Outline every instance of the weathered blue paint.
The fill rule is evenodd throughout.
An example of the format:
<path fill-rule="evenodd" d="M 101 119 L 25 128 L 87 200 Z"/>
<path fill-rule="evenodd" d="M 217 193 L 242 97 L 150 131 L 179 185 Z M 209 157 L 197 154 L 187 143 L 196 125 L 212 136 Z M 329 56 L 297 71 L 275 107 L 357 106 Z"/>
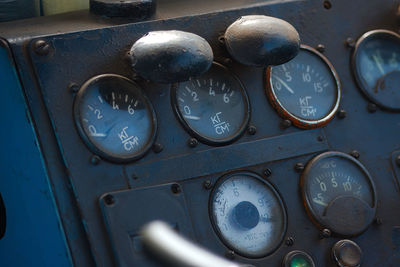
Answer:
<path fill-rule="evenodd" d="M 0 133 L 0 191 L 6 207 L 7 217 L 7 226 L 5 235 L 0 241 L 0 266 L 4 267 L 31 266 L 59 266 L 72 266 L 63 230 L 61 225 L 39 146 L 36 137 L 15 68 L 4 45 L 0 45 L 0 80 L 2 97 L 0 99 L 0 122 L 2 126 Z"/>

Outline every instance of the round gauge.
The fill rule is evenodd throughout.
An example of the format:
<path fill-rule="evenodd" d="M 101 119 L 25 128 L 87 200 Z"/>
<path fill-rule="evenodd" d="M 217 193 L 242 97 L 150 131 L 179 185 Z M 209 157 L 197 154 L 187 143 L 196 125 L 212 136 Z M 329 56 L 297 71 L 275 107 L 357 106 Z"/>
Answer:
<path fill-rule="evenodd" d="M 239 172 L 230 174 L 221 178 L 214 188 L 210 201 L 210 210 L 211 218 L 214 228 L 226 246 L 233 250 L 237 253 L 247 257 L 254 258 L 263 257 L 273 252 L 281 243 L 286 231 L 286 213 L 284 205 L 277 191 L 267 182 L 255 174 L 246 172 Z"/>
<path fill-rule="evenodd" d="M 391 31 L 383 30 L 375 30 L 366 33 L 357 41 L 352 60 L 354 74 L 358 83 L 359 87 L 366 96 L 373 102 L 383 108 L 395 111 L 400 111 L 400 92 L 399 88 L 400 80 L 400 35 Z"/>
<path fill-rule="evenodd" d="M 241 82 L 225 67 L 215 62 L 210 70 L 205 74 L 198 78 L 193 78 L 186 82 L 173 85 L 171 96 L 173 106 L 179 119 L 184 126 L 190 133 L 201 141 L 207 144 L 216 145 L 226 144 L 234 141 L 243 133 L 247 126 L 250 115 L 250 107 L 247 94 Z"/>
<path fill-rule="evenodd" d="M 375 187 L 370 175 L 364 166 L 358 161 L 349 155 L 339 152 L 326 152 L 312 159 L 307 165 L 302 175 L 300 183 L 303 197 L 307 211 L 315 223 L 321 228 L 327 228 L 337 234 L 347 236 L 353 236 L 361 233 L 370 225 L 374 218 L 375 214 L 377 200 Z"/>
<path fill-rule="evenodd" d="M 268 67 L 266 71 L 266 89 L 267 95 L 271 104 L 283 118 L 291 120 L 293 124 L 301 128 L 316 128 L 324 125 L 332 119 L 338 108 L 341 96 L 341 87 L 338 76 L 331 63 L 321 54 L 309 46 L 301 45 L 300 53 L 292 60 L 282 65 Z"/>
<path fill-rule="evenodd" d="M 90 148 L 97 154 L 112 161 L 123 162 L 137 159 L 144 155 L 151 146 L 155 138 L 156 132 L 156 117 L 150 102 L 139 87 L 132 81 L 122 76 L 111 74 L 104 74 L 92 78 L 83 84 L 78 93 L 75 99 L 74 106 L 74 114 L 77 127 L 82 137 Z"/>

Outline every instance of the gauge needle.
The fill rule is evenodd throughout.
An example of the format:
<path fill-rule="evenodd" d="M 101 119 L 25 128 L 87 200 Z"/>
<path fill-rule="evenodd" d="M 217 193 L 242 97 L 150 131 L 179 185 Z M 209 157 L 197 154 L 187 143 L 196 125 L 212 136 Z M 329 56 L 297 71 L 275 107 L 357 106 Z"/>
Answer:
<path fill-rule="evenodd" d="M 201 118 L 197 116 L 185 115 L 184 116 L 185 118 L 193 120 L 200 120 Z"/>
<path fill-rule="evenodd" d="M 315 203 L 323 206 L 326 207 L 328 206 L 328 204 L 322 201 L 315 198 L 313 198 L 313 202 Z"/>
<path fill-rule="evenodd" d="M 378 56 L 374 54 L 375 55 L 372 55 L 373 58 L 377 66 L 382 74 L 382 75 L 385 74 L 384 70 L 382 66 L 381 61 L 382 58 L 379 56 L 378 58 Z"/>
<path fill-rule="evenodd" d="M 272 77 L 273 77 L 279 81 L 290 93 L 294 94 L 294 91 L 281 79 L 277 76 L 276 75 L 272 75 Z"/>

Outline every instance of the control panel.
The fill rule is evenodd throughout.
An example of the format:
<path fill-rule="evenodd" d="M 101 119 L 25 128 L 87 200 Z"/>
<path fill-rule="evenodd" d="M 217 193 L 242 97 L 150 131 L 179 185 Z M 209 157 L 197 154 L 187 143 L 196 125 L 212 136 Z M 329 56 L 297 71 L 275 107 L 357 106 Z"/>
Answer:
<path fill-rule="evenodd" d="M 45 161 L 71 256 L 77 266 L 89 262 L 98 266 L 166 266 L 149 257 L 142 242 L 141 227 L 155 220 L 164 221 L 181 235 L 215 254 L 242 265 L 258 266 L 398 266 L 400 262 L 400 141 L 400 40 L 397 10 L 399 1 L 337 1 L 259 1 L 208 12 L 194 5 L 191 15 L 172 15 L 180 8 L 171 4 L 169 12 L 161 13 L 166 3 L 160 3 L 160 15 L 152 5 L 146 9 L 148 19 L 122 21 L 104 17 L 112 25 L 106 26 L 98 21 L 84 24 L 73 30 L 65 25 L 65 32 L 55 32 L 48 23 L 39 24 L 24 34 L 0 24 L 12 52 Z M 102 1 L 96 0 L 96 12 L 102 14 Z M 121 17 L 117 8 L 106 17 Z M 62 204 L 66 197 L 73 202 L 72 208 Z M 77 228 L 82 238 L 73 239 Z M 69 187 L 61 186 L 62 179 Z"/>

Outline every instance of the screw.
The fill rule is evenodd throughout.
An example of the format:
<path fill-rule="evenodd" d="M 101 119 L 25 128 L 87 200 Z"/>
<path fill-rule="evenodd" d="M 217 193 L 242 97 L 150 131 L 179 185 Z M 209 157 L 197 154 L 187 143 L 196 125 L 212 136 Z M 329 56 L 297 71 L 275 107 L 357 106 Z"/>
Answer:
<path fill-rule="evenodd" d="M 329 10 L 332 6 L 331 2 L 327 1 L 324 1 L 323 5 L 325 9 L 328 9 Z"/>
<path fill-rule="evenodd" d="M 371 113 L 373 113 L 377 111 L 377 107 L 376 104 L 372 103 L 368 103 L 367 110 Z"/>
<path fill-rule="evenodd" d="M 263 171 L 265 172 L 263 172 L 266 177 L 270 177 L 272 174 L 272 173 L 271 169 L 268 168 Z"/>
<path fill-rule="evenodd" d="M 80 88 L 79 87 L 76 83 L 71 82 L 68 86 L 69 90 L 73 93 L 77 93 L 78 92 Z"/>
<path fill-rule="evenodd" d="M 136 174 L 132 174 L 131 177 L 134 181 L 135 180 L 139 179 L 139 178 Z"/>
<path fill-rule="evenodd" d="M 198 144 L 198 140 L 195 138 L 190 138 L 188 141 L 188 145 L 193 148 L 197 146 Z"/>
<path fill-rule="evenodd" d="M 295 170 L 298 172 L 302 172 L 303 171 L 305 167 L 303 163 L 296 163 L 295 166 Z"/>
<path fill-rule="evenodd" d="M 322 137 L 320 134 L 317 138 L 317 141 L 321 142 L 324 141 L 323 135 Z"/>
<path fill-rule="evenodd" d="M 160 153 L 163 149 L 163 145 L 159 143 L 155 143 L 152 148 L 155 153 Z"/>
<path fill-rule="evenodd" d="M 226 258 L 230 259 L 234 259 L 235 257 L 235 252 L 231 250 L 227 250 L 225 254 Z"/>
<path fill-rule="evenodd" d="M 326 229 L 326 228 L 322 230 L 320 234 L 320 238 L 322 239 L 331 237 L 331 233 L 332 234 L 330 229 Z"/>
<path fill-rule="evenodd" d="M 354 48 L 356 43 L 354 39 L 350 37 L 348 37 L 345 42 L 347 47 L 350 48 Z"/>
<path fill-rule="evenodd" d="M 356 150 L 354 150 L 350 152 L 350 155 L 357 159 L 361 156 L 360 155 L 358 151 Z"/>
<path fill-rule="evenodd" d="M 347 116 L 347 112 L 343 109 L 340 109 L 337 114 L 339 118 L 343 119 L 344 118 Z"/>
<path fill-rule="evenodd" d="M 316 50 L 320 52 L 320 53 L 324 53 L 325 51 L 325 46 L 321 44 L 318 44 L 316 48 Z"/>
<path fill-rule="evenodd" d="M 44 56 L 49 54 L 50 50 L 50 44 L 47 42 L 43 40 L 38 40 L 33 43 L 33 48 L 35 52 L 35 53 L 41 56 Z"/>
<path fill-rule="evenodd" d="M 98 165 L 100 163 L 101 159 L 99 156 L 95 155 L 93 155 L 90 160 L 91 164 L 96 165 Z"/>
<path fill-rule="evenodd" d="M 293 237 L 288 237 L 285 242 L 286 245 L 289 246 L 293 246 L 294 245 L 294 241 L 295 241 Z"/>
<path fill-rule="evenodd" d="M 230 65 L 232 64 L 232 59 L 230 58 L 224 58 L 223 61 L 224 64 L 229 66 Z"/>
<path fill-rule="evenodd" d="M 281 127 L 284 129 L 286 129 L 292 126 L 292 122 L 289 120 L 283 120 L 281 123 Z"/>
<path fill-rule="evenodd" d="M 171 186 L 171 190 L 173 194 L 177 194 L 181 193 L 181 186 L 180 188 L 179 184 L 172 184 Z"/>
<path fill-rule="evenodd" d="M 400 168 L 400 156 L 399 154 L 396 158 L 396 163 Z"/>
<path fill-rule="evenodd" d="M 207 180 L 203 182 L 203 188 L 207 190 L 211 189 L 212 185 L 212 182 L 209 180 Z"/>
<path fill-rule="evenodd" d="M 380 217 L 376 217 L 375 220 L 375 224 L 377 225 L 381 225 L 383 222 L 381 218 Z"/>
<path fill-rule="evenodd" d="M 255 135 L 257 130 L 258 129 L 254 126 L 252 125 L 248 127 L 248 133 L 251 135 Z"/>
<path fill-rule="evenodd" d="M 222 35 L 218 37 L 218 40 L 221 45 L 225 45 L 225 39 L 224 35 Z"/>
<path fill-rule="evenodd" d="M 115 203 L 115 200 L 113 196 L 109 194 L 108 194 L 103 198 L 106 205 L 111 205 Z"/>

